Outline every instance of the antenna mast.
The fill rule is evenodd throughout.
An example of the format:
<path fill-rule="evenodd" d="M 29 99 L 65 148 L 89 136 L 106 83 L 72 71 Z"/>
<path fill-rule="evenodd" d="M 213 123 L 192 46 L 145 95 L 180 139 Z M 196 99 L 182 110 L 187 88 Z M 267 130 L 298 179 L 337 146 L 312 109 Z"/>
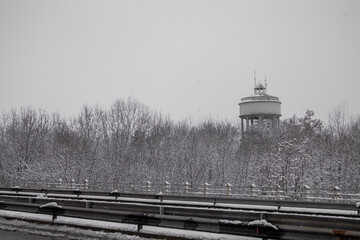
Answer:
<path fill-rule="evenodd" d="M 256 72 L 254 68 L 254 94 L 256 94 Z"/>
<path fill-rule="evenodd" d="M 265 86 L 267 89 L 267 80 L 265 75 Z"/>
<path fill-rule="evenodd" d="M 265 75 L 265 93 L 267 93 L 267 80 Z"/>
<path fill-rule="evenodd" d="M 254 87 L 256 87 L 256 71 L 254 69 Z"/>

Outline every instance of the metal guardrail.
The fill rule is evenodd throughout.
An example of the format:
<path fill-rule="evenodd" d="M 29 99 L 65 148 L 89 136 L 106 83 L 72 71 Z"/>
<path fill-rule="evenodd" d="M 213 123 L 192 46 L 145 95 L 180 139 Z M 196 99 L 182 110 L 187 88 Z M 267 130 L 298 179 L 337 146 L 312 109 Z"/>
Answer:
<path fill-rule="evenodd" d="M 305 201 L 281 200 L 248 198 L 248 199 L 237 198 L 217 197 L 189 196 L 177 195 L 162 195 L 162 201 L 168 200 L 182 202 L 202 202 L 216 204 L 233 204 L 259 206 L 270 206 L 277 207 L 278 210 L 285 207 L 294 208 L 306 208 L 321 209 L 344 210 L 357 211 L 360 215 L 360 209 L 356 207 L 356 203 L 327 202 Z M 46 193 L 50 197 L 57 197 L 56 194 L 66 194 L 68 198 L 79 199 L 87 199 L 87 196 L 92 196 L 93 201 L 98 197 L 109 197 L 107 201 L 111 201 L 118 199 L 119 197 L 123 198 L 142 199 L 154 199 L 157 197 L 153 194 L 135 193 L 111 192 L 103 192 L 70 190 L 40 189 L 18 189 L 0 188 L 0 191 L 7 191 L 7 194 L 12 193 L 17 196 L 36 196 L 35 193 Z M 96 200 L 106 201 L 107 200 L 100 198 Z M 130 201 L 134 203 L 134 200 Z"/>
<path fill-rule="evenodd" d="M 91 208 L 63 206 L 59 208 L 43 207 L 39 204 L 2 201 L 0 204 L 0 209 L 6 210 L 48 214 L 52 215 L 53 222 L 59 216 L 91 219 L 132 224 L 138 225 L 138 231 L 144 225 L 191 230 L 247 236 L 264 238 L 281 239 L 305 239 L 309 238 L 320 239 L 360 239 L 360 219 L 356 218 L 338 218 L 319 216 L 288 214 L 268 213 L 248 211 L 216 211 L 208 209 L 191 209 L 191 216 L 180 216 L 176 214 L 189 210 L 180 208 L 176 208 L 178 212 L 170 208 L 169 212 L 165 211 L 161 214 L 138 213 L 126 211 L 121 211 L 112 208 L 106 209 L 94 209 L 95 205 Z M 273 225 L 270 226 L 258 224 L 251 225 L 255 220 L 265 220 Z M 36 201 L 43 201 L 46 199 L 37 199 Z"/>
<path fill-rule="evenodd" d="M 86 208 L 109 209 L 123 211 L 129 211 L 147 213 L 174 215 L 183 216 L 197 216 L 199 217 L 204 216 L 203 208 L 210 214 L 208 217 L 221 217 L 233 220 L 239 220 L 239 210 L 246 211 L 280 212 L 272 208 L 263 208 L 259 209 L 257 205 L 252 205 L 252 208 L 248 206 L 244 208 L 240 205 L 236 205 L 232 207 L 225 205 L 216 206 L 194 202 L 185 202 L 180 204 L 172 201 L 157 201 L 145 202 L 141 200 L 133 199 L 122 200 L 118 198 L 116 202 L 114 198 L 109 201 L 105 201 L 102 199 L 98 199 L 74 196 L 73 199 L 69 199 L 68 195 L 63 196 L 59 195 L 38 198 L 37 196 L 33 195 L 22 196 L 14 194 L 12 195 L 0 195 L 0 201 L 15 202 L 30 203 L 45 204 L 56 200 L 61 206 L 66 206 Z M 351 217 L 360 219 L 360 216 L 354 215 L 350 213 L 344 214 L 325 212 L 326 213 L 320 212 L 319 214 L 324 216 Z M 316 212 L 304 209 L 300 212 L 303 214 L 316 214 Z M 289 209 L 279 211 L 282 213 L 300 213 L 297 211 L 293 211 Z M 219 215 L 221 211 L 225 212 L 225 215 Z M 351 210 L 356 209 L 352 205 Z M 212 208 L 217 210 L 211 212 Z"/>
<path fill-rule="evenodd" d="M 234 224 L 230 222 L 213 219 L 197 217 L 187 217 L 167 215 L 135 213 L 134 212 L 110 210 L 104 210 L 72 207 L 50 208 L 41 208 L 42 205 L 38 204 L 24 203 L 0 202 L 0 209 L 6 210 L 27 212 L 34 213 L 48 214 L 52 215 L 53 222 L 59 216 L 91 219 L 139 225 L 137 230 L 141 230 L 142 226 L 145 225 L 159 227 L 183 229 L 210 232 L 215 233 L 232 234 L 265 238 L 271 237 L 276 238 L 283 235 L 283 231 L 267 226 L 260 226 L 244 224 Z"/>

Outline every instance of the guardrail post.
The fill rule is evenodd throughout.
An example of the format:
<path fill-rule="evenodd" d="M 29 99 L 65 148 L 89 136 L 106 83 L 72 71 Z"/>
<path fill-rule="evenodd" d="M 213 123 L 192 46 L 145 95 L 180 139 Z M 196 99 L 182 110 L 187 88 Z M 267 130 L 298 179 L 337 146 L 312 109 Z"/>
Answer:
<path fill-rule="evenodd" d="M 73 188 L 75 181 L 76 180 L 72 179 L 70 181 L 70 189 L 73 190 Z"/>
<path fill-rule="evenodd" d="M 251 184 L 250 187 L 250 196 L 253 197 L 254 195 L 254 190 L 256 187 L 256 185 L 255 184 Z"/>
<path fill-rule="evenodd" d="M 209 185 L 209 184 L 205 182 L 204 184 L 203 193 L 206 198 L 207 195 L 207 189 Z"/>
<path fill-rule="evenodd" d="M 58 179 L 58 188 L 60 189 L 62 185 L 62 179 Z"/>
<path fill-rule="evenodd" d="M 309 193 L 310 187 L 308 185 L 304 185 L 304 198 L 306 201 L 309 197 Z"/>
<path fill-rule="evenodd" d="M 338 198 L 338 196 L 340 189 L 338 186 L 335 186 L 333 190 L 333 197 L 336 201 Z"/>
<path fill-rule="evenodd" d="M 138 224 L 137 227 L 137 231 L 139 232 L 142 228 L 143 230 L 143 225 L 142 224 Z"/>
<path fill-rule="evenodd" d="M 278 184 L 276 187 L 276 199 L 279 200 L 280 198 L 280 187 Z"/>
<path fill-rule="evenodd" d="M 184 193 L 187 194 L 189 193 L 189 188 L 190 184 L 187 182 L 185 182 L 184 185 Z"/>
<path fill-rule="evenodd" d="M 149 193 L 151 189 L 151 183 L 152 182 L 148 181 L 146 183 L 146 191 Z"/>
<path fill-rule="evenodd" d="M 230 195 L 231 188 L 234 186 L 229 183 L 227 183 L 226 186 L 226 196 L 229 197 Z"/>
<path fill-rule="evenodd" d="M 164 206 L 160 206 L 159 211 L 160 209 L 159 213 L 160 215 L 164 215 Z"/>
<path fill-rule="evenodd" d="M 131 181 L 129 184 L 129 190 L 131 193 L 134 192 L 134 187 Z"/>
<path fill-rule="evenodd" d="M 169 193 L 170 192 L 171 184 L 167 181 L 165 181 L 165 193 Z"/>
<path fill-rule="evenodd" d="M 45 189 L 48 189 L 48 182 L 46 178 L 45 181 Z"/>
<path fill-rule="evenodd" d="M 117 184 L 115 179 L 113 179 L 113 191 L 117 190 Z"/>
<path fill-rule="evenodd" d="M 84 181 L 84 190 L 87 190 L 88 188 L 88 181 L 86 178 Z"/>

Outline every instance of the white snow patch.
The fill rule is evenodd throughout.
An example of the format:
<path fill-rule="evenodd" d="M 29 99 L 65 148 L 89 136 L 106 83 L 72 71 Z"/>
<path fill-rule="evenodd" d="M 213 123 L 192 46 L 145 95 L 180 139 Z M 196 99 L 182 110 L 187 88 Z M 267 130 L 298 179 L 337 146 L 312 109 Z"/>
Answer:
<path fill-rule="evenodd" d="M 39 208 L 62 208 L 62 206 L 60 206 L 55 202 L 51 202 L 40 206 Z"/>
<path fill-rule="evenodd" d="M 144 240 L 149 238 L 141 238 L 137 236 L 124 235 L 124 234 L 117 232 L 111 233 L 102 231 L 98 231 L 81 229 L 74 227 L 63 226 L 59 225 L 39 224 L 31 223 L 19 220 L 6 220 L 0 217 L 0 229 L 6 231 L 15 231 L 38 235 L 46 237 L 54 237 L 67 239 L 88 240 L 110 239 L 129 240 Z"/>
<path fill-rule="evenodd" d="M 47 198 L 46 194 L 42 193 L 38 193 L 36 197 L 37 198 L 44 199 L 42 198 Z"/>
<path fill-rule="evenodd" d="M 246 236 L 231 235 L 225 234 L 211 233 L 196 231 L 177 229 L 165 228 L 146 226 L 145 228 L 145 225 L 143 231 L 141 232 L 155 234 L 159 234 L 167 236 L 172 236 L 186 239 L 217 240 L 221 239 L 222 240 L 257 240 L 260 238 L 244 237 Z"/>
<path fill-rule="evenodd" d="M 228 220 L 222 219 L 224 220 L 219 220 L 219 223 L 228 224 L 238 225 L 242 223 L 242 222 L 237 220 L 231 221 L 233 220 Z"/>
<path fill-rule="evenodd" d="M 259 226 L 270 227 L 276 230 L 278 230 L 278 228 L 274 225 L 268 222 L 264 219 L 260 220 L 255 220 L 251 222 L 248 223 L 249 226 Z"/>

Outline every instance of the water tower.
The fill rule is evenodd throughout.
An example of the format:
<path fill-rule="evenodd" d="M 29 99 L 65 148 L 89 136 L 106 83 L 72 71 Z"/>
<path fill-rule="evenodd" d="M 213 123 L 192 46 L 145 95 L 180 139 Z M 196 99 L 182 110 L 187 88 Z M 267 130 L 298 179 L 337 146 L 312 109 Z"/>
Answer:
<path fill-rule="evenodd" d="M 242 134 L 251 127 L 250 126 L 254 124 L 259 124 L 263 126 L 268 126 L 270 127 L 278 123 L 281 115 L 281 103 L 278 97 L 272 96 L 267 94 L 267 84 L 265 78 L 265 85 L 256 82 L 255 76 L 254 78 L 254 94 L 248 97 L 244 97 L 239 104 L 240 109 L 241 127 Z"/>

